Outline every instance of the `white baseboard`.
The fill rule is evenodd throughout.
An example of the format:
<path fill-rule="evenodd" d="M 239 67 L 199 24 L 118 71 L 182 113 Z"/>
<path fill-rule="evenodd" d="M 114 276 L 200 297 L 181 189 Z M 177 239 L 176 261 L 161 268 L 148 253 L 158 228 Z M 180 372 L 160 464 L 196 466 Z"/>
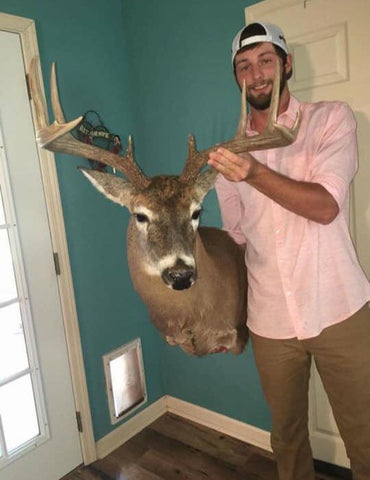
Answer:
<path fill-rule="evenodd" d="M 167 411 L 175 414 L 187 419 L 235 438 L 271 452 L 270 439 L 270 433 L 266 431 L 218 413 L 167 395 Z"/>
<path fill-rule="evenodd" d="M 142 430 L 151 423 L 167 412 L 166 401 L 166 397 L 163 397 L 136 415 L 96 442 L 97 457 L 102 458 L 109 454 L 114 450 L 119 447 Z"/>
<path fill-rule="evenodd" d="M 177 415 L 245 442 L 269 451 L 271 451 L 270 442 L 270 434 L 268 432 L 218 413 L 176 398 L 166 395 L 148 407 L 101 439 L 96 444 L 96 449 L 98 458 L 103 458 L 114 450 L 119 447 L 158 418 L 167 412 L 173 413 Z"/>

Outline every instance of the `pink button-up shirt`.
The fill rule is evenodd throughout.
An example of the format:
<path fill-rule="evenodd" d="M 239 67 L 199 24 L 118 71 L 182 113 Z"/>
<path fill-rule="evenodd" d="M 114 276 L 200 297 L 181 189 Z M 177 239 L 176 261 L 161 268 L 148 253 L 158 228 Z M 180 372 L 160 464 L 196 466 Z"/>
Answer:
<path fill-rule="evenodd" d="M 338 203 L 341 212 L 330 225 L 321 225 L 289 211 L 244 182 L 229 182 L 222 175 L 218 176 L 216 186 L 224 228 L 239 244 L 246 244 L 245 260 L 248 270 L 248 327 L 255 333 L 265 337 L 279 339 L 296 337 L 302 339 L 316 336 L 325 328 L 349 317 L 370 300 L 370 284 L 360 266 L 349 233 L 349 185 L 357 169 L 356 123 L 352 111 L 346 104 L 338 102 L 301 103 L 292 96 L 287 111 L 279 116 L 278 123 L 291 127 L 295 120 L 298 109 L 302 110 L 302 122 L 296 141 L 288 147 L 252 152 L 256 159 L 276 171 L 295 180 L 319 183 L 329 191 Z M 248 122 L 247 133 L 252 136 L 257 133 L 250 130 Z"/>

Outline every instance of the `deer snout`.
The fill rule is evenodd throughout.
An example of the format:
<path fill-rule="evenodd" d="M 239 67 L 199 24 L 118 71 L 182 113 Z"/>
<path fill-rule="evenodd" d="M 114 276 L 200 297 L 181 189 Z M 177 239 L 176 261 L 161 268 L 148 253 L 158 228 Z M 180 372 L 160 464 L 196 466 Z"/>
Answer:
<path fill-rule="evenodd" d="M 178 260 L 174 266 L 166 268 L 162 273 L 162 280 L 171 288 L 175 290 L 182 290 L 190 288 L 196 280 L 197 275 L 196 270 L 194 266 L 190 266 L 186 264 L 182 260 Z"/>

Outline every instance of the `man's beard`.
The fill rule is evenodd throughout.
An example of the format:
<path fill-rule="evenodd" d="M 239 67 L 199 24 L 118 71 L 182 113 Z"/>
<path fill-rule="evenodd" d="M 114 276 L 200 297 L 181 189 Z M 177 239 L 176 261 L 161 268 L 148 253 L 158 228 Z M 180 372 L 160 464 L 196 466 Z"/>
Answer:
<path fill-rule="evenodd" d="M 272 94 L 272 89 L 271 92 L 267 94 L 262 93 L 256 96 L 249 95 L 247 90 L 247 100 L 250 105 L 257 110 L 267 110 L 270 106 Z M 279 96 L 280 96 L 286 84 L 287 80 L 287 76 L 284 70 L 281 76 Z M 273 87 L 273 82 L 271 79 L 269 82 Z"/>

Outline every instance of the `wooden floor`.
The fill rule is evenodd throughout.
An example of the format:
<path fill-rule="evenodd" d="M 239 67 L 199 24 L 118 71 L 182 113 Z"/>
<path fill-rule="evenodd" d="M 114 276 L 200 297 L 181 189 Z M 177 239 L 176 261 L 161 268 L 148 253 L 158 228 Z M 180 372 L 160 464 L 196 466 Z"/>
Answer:
<path fill-rule="evenodd" d="M 67 475 L 61 480 L 278 480 L 276 466 L 270 453 L 210 429 L 167 413 L 153 423 L 108 456 L 86 467 L 79 468 Z M 346 476 L 329 476 L 325 474 L 317 473 L 316 480 L 329 480 L 341 478 L 351 478 Z"/>

